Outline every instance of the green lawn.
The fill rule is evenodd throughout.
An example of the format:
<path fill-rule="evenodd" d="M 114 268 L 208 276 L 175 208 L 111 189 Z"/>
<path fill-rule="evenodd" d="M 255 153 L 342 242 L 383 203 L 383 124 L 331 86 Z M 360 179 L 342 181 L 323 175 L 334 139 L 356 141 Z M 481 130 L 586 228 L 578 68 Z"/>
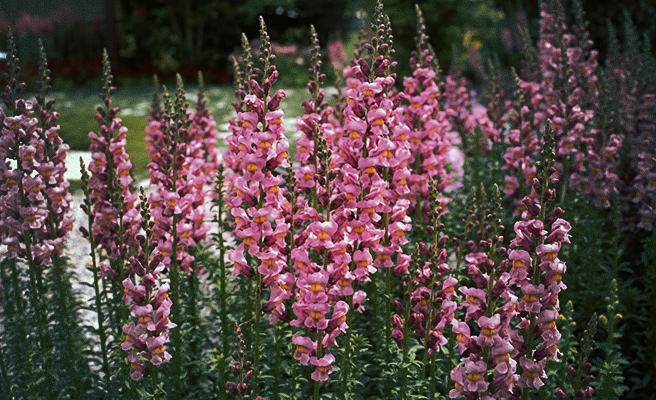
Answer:
<path fill-rule="evenodd" d="M 60 114 L 59 123 L 61 127 L 60 135 L 67 144 L 74 150 L 88 150 L 89 145 L 88 132 L 98 130 L 98 125 L 95 118 L 96 108 L 102 104 L 96 93 L 84 88 L 75 91 L 61 92 L 54 92 L 52 97 L 56 100 L 55 107 Z M 118 88 L 113 97 L 113 105 L 121 108 L 118 115 L 123 121 L 123 125 L 128 128 L 128 138 L 127 149 L 134 168 L 134 174 L 137 179 L 146 178 L 148 158 L 144 140 L 146 123 L 145 119 L 148 115 L 152 96 L 152 87 L 145 88 Z M 234 94 L 232 86 L 208 87 L 205 92 L 208 99 L 208 106 L 217 124 L 219 130 L 223 131 L 227 130 L 228 119 L 235 114 L 231 104 L 234 100 Z M 303 112 L 301 101 L 309 97 L 308 93 L 304 88 L 287 89 L 287 98 L 283 101 L 282 106 L 286 114 L 286 120 L 292 121 Z M 194 109 L 196 96 L 196 87 L 188 88 L 189 108 Z"/>

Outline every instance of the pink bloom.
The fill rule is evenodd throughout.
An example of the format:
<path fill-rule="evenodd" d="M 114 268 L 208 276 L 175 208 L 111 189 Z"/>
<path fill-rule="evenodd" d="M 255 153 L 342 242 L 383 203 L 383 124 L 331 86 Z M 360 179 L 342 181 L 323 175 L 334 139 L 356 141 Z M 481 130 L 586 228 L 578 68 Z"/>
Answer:
<path fill-rule="evenodd" d="M 311 375 L 311 378 L 316 381 L 326 381 L 333 370 L 332 364 L 336 361 L 332 354 L 328 354 L 320 359 L 311 356 L 310 363 L 316 367 L 314 371 Z"/>
<path fill-rule="evenodd" d="M 529 254 L 526 250 L 512 250 L 512 249 L 508 251 L 509 260 L 511 261 L 511 268 L 510 273 L 516 281 L 523 281 L 528 277 L 528 273 L 532 267 L 532 262 L 531 258 Z"/>
<path fill-rule="evenodd" d="M 310 361 L 310 357 L 316 349 L 316 343 L 307 337 L 299 336 L 295 333 L 292 338 L 292 343 L 297 346 L 294 355 L 294 359 L 300 360 L 301 364 L 306 364 Z"/>
<path fill-rule="evenodd" d="M 540 312 L 542 305 L 540 302 L 540 299 L 545 290 L 544 285 L 541 284 L 537 287 L 526 281 L 522 281 L 521 288 L 524 295 L 518 305 L 518 310 L 536 314 Z"/>
<path fill-rule="evenodd" d="M 151 358 L 150 360 L 153 365 L 160 365 L 164 361 L 169 360 L 173 357 L 165 350 L 164 344 L 168 341 L 168 337 L 164 335 L 159 336 L 150 338 L 146 341 L 148 349 L 151 354 Z"/>
<path fill-rule="evenodd" d="M 485 362 L 481 361 L 472 361 L 467 359 L 464 366 L 466 374 L 466 378 L 464 382 L 464 390 L 471 392 L 483 392 L 487 390 L 488 384 L 485 380 L 485 375 L 487 371 L 487 366 Z"/>
<path fill-rule="evenodd" d="M 323 330 L 327 328 L 328 322 L 325 318 L 325 314 L 330 310 L 330 306 L 326 303 L 319 303 L 315 304 L 308 304 L 307 309 L 308 307 L 309 315 L 305 318 L 304 325 L 308 328 L 315 328 L 319 330 Z"/>
<path fill-rule="evenodd" d="M 505 341 L 499 336 L 500 324 L 500 318 L 499 314 L 495 314 L 490 318 L 484 316 L 480 316 L 477 321 L 477 323 L 481 329 L 481 332 L 477 339 L 477 344 L 481 346 L 494 346 L 502 344 Z"/>
<path fill-rule="evenodd" d="M 544 358 L 536 363 L 536 362 L 525 357 L 520 357 L 519 363 L 523 370 L 523 372 L 517 383 L 520 388 L 535 388 L 545 385 L 541 379 L 547 377 L 543 370 L 548 359 Z"/>

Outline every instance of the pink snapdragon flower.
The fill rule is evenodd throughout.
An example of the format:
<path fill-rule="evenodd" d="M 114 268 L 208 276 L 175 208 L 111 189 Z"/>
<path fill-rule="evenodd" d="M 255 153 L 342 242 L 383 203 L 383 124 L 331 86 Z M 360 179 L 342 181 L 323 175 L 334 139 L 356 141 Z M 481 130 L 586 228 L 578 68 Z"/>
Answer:
<path fill-rule="evenodd" d="M 62 257 L 67 233 L 73 228 L 73 218 L 70 212 L 70 204 L 72 198 L 68 190 L 69 184 L 64 177 L 65 169 L 65 158 L 69 148 L 58 135 L 59 126 L 55 125 L 59 114 L 53 111 L 44 109 L 41 103 L 21 99 L 15 101 L 13 110 L 8 108 L 7 112 L 13 112 L 13 116 L 5 115 L 5 109 L 0 110 L 0 198 L 0 241 L 7 246 L 9 254 L 13 257 L 28 257 L 25 240 L 31 240 L 31 255 L 37 265 L 48 266 L 54 257 Z"/>

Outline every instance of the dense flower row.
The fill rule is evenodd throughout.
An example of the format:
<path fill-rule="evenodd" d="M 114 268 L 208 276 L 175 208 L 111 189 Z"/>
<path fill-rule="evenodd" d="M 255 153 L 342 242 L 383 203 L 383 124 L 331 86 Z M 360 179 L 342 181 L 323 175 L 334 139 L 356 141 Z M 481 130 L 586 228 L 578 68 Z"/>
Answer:
<path fill-rule="evenodd" d="M 617 64 L 599 90 L 597 58 L 581 12 L 569 33 L 562 10 L 542 4 L 537 69 L 517 77 L 514 101 L 505 101 L 501 91 L 493 92 L 489 106 L 480 105 L 457 72 L 442 79 L 421 18 L 412 75 L 404 78 L 399 92 L 389 20 L 378 3 L 372 35 L 356 52 L 356 58 L 341 70 L 346 86 L 333 108 L 325 101 L 318 38 L 313 32 L 311 98 L 303 103 L 305 112 L 298 120 L 297 158 L 291 162 L 283 109 L 284 90 L 272 91 L 279 75 L 263 20 L 257 67 L 246 39 L 238 66 L 235 110 L 222 159 L 227 171 L 225 203 L 237 245 L 226 253 L 234 276 L 254 279 L 254 318 L 248 322 L 252 363 L 245 361 L 243 339 L 237 326 L 238 350 L 230 370 L 240 382 L 225 387 L 236 398 L 260 389 L 260 319 L 266 316 L 271 324 L 290 324 L 294 358 L 312 367 L 311 378 L 316 382 L 329 380 L 337 359 L 334 347 L 348 342 L 354 311 L 364 312 L 363 303 L 372 295 L 362 290 L 379 273 L 386 275 L 385 314 L 386 338 L 404 348 L 405 364 L 412 331 L 425 349 L 424 368 L 442 351 L 453 352 L 450 398 L 512 399 L 526 397 L 530 390 L 544 386 L 546 361 L 558 359 L 560 295 L 567 266 L 558 256 L 571 237 L 556 195 L 572 190 L 593 197 L 597 206 L 607 208 L 621 200 L 628 219 L 644 230 L 653 228 L 656 156 L 652 152 L 654 94 L 636 71 Z M 102 249 L 98 274 L 114 282 L 126 307 L 124 316 L 112 309 L 109 313 L 122 324 L 113 335 L 125 334 L 121 346 L 130 364 L 130 378 L 137 380 L 155 371 L 154 367 L 174 357 L 175 375 L 180 373 L 180 354 L 182 321 L 180 273 L 205 279 L 195 259 L 199 245 L 207 240 L 206 204 L 211 177 L 219 167 L 216 129 L 201 90 L 195 112 L 189 112 L 180 80 L 173 100 L 165 90 L 163 106 L 156 96 L 146 130 L 152 192 L 138 200 L 125 147 L 128 133 L 111 102 L 111 75 L 105 59 L 105 80 L 98 117 L 99 133 L 91 132 L 89 238 Z M 68 184 L 63 179 L 66 146 L 57 135 L 56 117 L 38 97 L 36 102 L 17 99 L 0 112 L 0 238 L 11 256 L 40 267 L 63 255 L 64 236 L 70 229 Z M 463 241 L 439 235 L 451 194 L 462 184 L 462 143 L 487 156 L 502 146 L 506 194 L 515 204 L 514 239 L 508 243 L 503 238 L 501 195 L 495 190 L 488 205 L 485 195 L 465 221 Z M 406 304 L 394 303 L 397 314 L 392 316 L 392 283 L 403 287 Z M 604 97 L 611 86 L 622 92 L 616 103 Z M 418 243 L 412 256 L 408 251 L 410 231 Z M 458 248 L 455 258 L 448 255 L 451 242 Z M 458 269 L 462 257 L 466 264 L 466 274 Z"/>

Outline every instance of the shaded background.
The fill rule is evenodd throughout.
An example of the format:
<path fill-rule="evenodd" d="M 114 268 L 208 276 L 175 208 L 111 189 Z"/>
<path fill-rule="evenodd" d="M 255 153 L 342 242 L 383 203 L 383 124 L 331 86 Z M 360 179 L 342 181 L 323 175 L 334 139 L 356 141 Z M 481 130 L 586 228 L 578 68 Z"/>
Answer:
<path fill-rule="evenodd" d="M 42 39 L 48 53 L 55 83 L 64 88 L 73 85 L 85 85 L 91 80 L 95 86 L 100 70 L 100 55 L 103 47 L 108 49 L 119 85 L 136 85 L 156 72 L 166 80 L 179 70 L 185 77 L 194 77 L 197 70 L 202 69 L 210 83 L 229 83 L 231 79 L 229 56 L 238 48 L 242 31 L 250 38 L 258 37 L 258 15 L 264 17 L 273 41 L 277 43 L 282 84 L 291 86 L 304 84 L 309 56 L 309 25 L 314 23 L 323 46 L 335 40 L 343 41 L 348 51 L 359 25 L 360 8 L 370 17 L 375 5 L 375 0 L 238 0 L 178 2 L 174 0 L 63 0 L 45 2 L 38 0 L 5 0 L 0 3 L 0 50 L 6 50 L 6 30 L 10 26 L 17 37 L 21 57 L 27 64 L 27 75 L 36 69 L 37 37 Z M 537 35 L 539 14 L 537 1 L 507 0 L 387 0 L 384 7 L 392 22 L 401 73 L 406 71 L 415 32 L 414 2 L 418 3 L 424 12 L 431 41 L 438 54 L 442 69 L 448 70 L 454 63 L 477 83 L 484 81 L 486 61 L 496 55 L 504 66 L 519 66 L 521 44 L 516 29 L 519 22 L 528 26 L 535 39 Z M 603 59 L 607 45 L 606 17 L 614 23 L 622 40 L 623 9 L 630 13 L 639 31 L 656 41 L 656 0 L 620 2 L 613 0 L 582 0 L 591 24 L 592 38 Z M 565 0 L 567 9 L 572 6 Z"/>

